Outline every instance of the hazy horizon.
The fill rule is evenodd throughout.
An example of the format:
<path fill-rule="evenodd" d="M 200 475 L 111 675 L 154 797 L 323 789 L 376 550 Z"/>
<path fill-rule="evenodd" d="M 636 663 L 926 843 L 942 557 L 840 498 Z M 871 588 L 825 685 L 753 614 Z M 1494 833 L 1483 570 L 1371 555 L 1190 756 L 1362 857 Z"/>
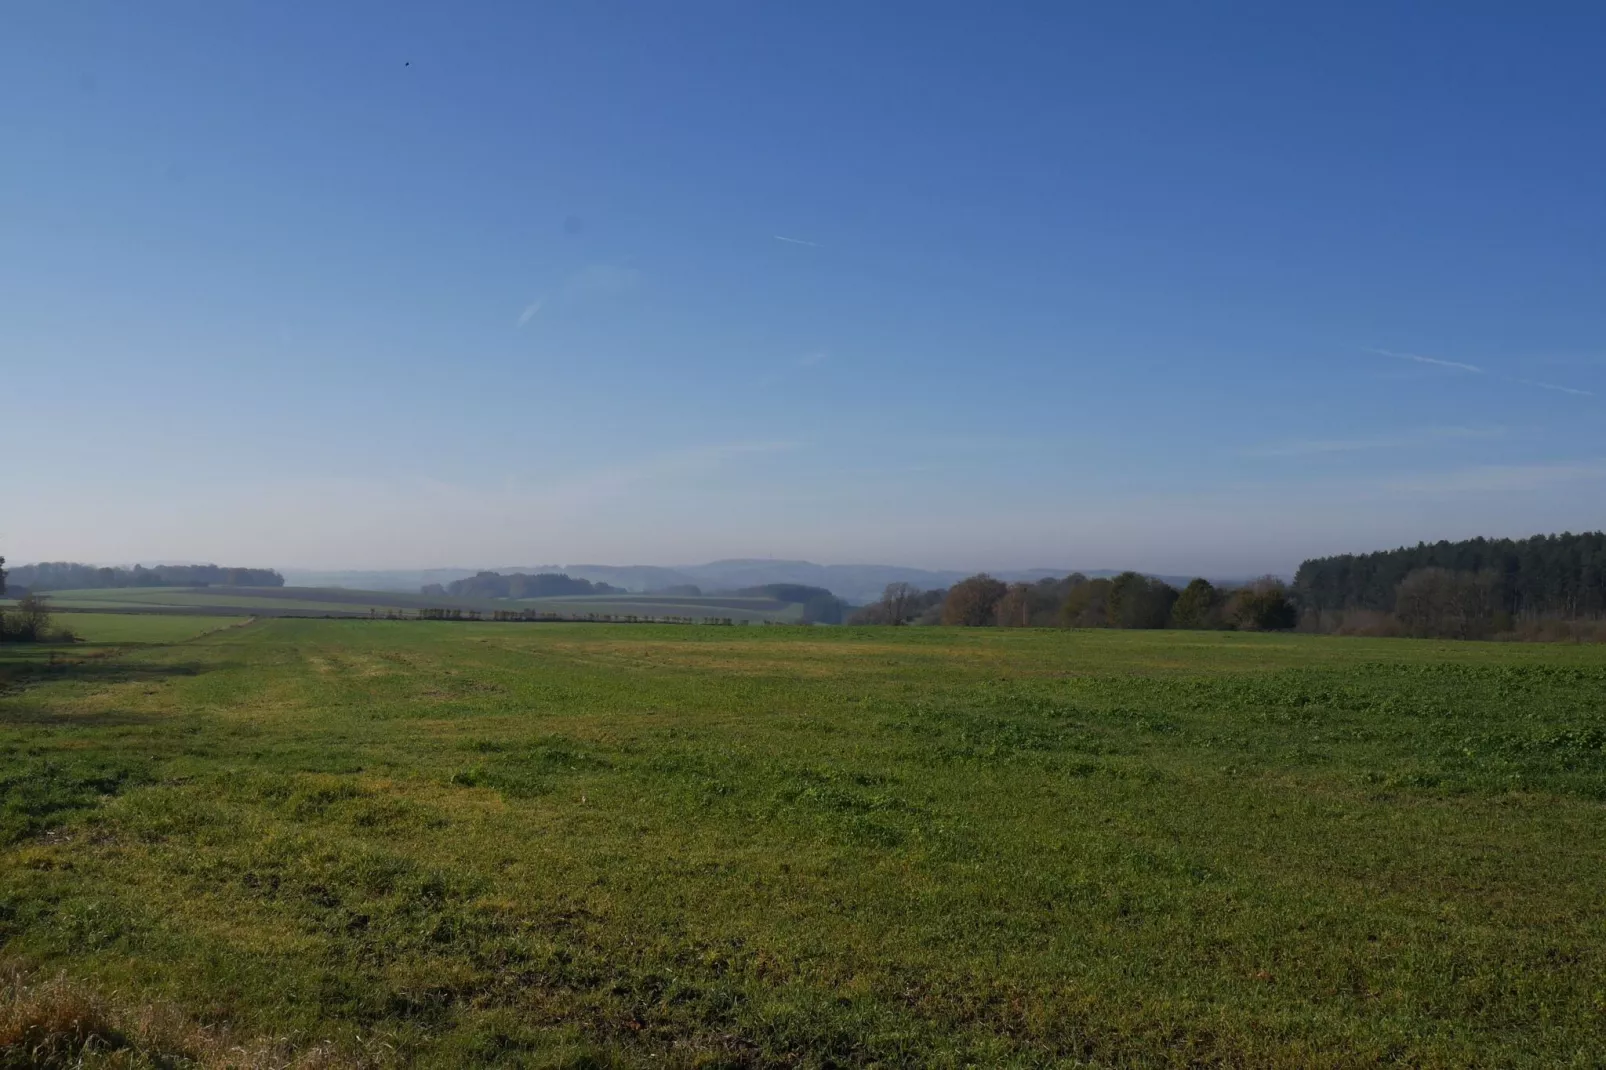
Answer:
<path fill-rule="evenodd" d="M 1121 560 L 1110 562 L 1073 560 L 1068 563 L 1049 561 L 1014 563 L 982 560 L 922 561 L 910 558 L 864 559 L 829 559 L 816 556 L 735 554 L 723 556 L 654 561 L 633 559 L 530 557 L 469 561 L 448 560 L 423 564 L 417 562 L 304 564 L 244 557 L 151 555 L 140 557 L 96 557 L 61 555 L 29 556 L 13 554 L 6 556 L 6 568 L 60 561 L 103 567 L 155 567 L 159 565 L 208 565 L 271 568 L 283 573 L 313 573 L 330 574 L 459 572 L 597 568 L 685 570 L 724 564 L 798 564 L 829 568 L 872 568 L 972 574 L 978 572 L 1020 573 L 1037 572 L 1065 575 L 1075 572 L 1114 573 L 1129 569 L 1153 575 L 1246 579 L 1268 574 L 1292 576 L 1301 561 L 1316 557 L 1384 551 L 1412 545 L 1479 537 L 1521 539 L 1535 535 L 1562 534 L 1560 530 L 1495 534 L 1480 532 L 1465 536 L 1422 538 L 1389 545 L 1350 546 L 1321 553 L 1306 554 L 1282 567 L 1225 568 L 1152 566 Z"/>
<path fill-rule="evenodd" d="M 305 570 L 418 569 L 482 562 L 665 564 L 758 557 L 955 570 L 1075 567 L 1232 576 L 1291 572 L 1303 558 L 1434 541 L 1606 528 L 1606 146 L 1598 136 L 1606 11 L 1495 16 L 1372 5 L 1236 16 L 1203 9 L 560 7 L 393 5 L 307 14 L 289 8 L 90 4 L 19 6 L 0 45 L 11 170 L 0 190 L 0 327 L 8 468 L 0 511 L 0 553 L 12 562 L 189 560 Z"/>

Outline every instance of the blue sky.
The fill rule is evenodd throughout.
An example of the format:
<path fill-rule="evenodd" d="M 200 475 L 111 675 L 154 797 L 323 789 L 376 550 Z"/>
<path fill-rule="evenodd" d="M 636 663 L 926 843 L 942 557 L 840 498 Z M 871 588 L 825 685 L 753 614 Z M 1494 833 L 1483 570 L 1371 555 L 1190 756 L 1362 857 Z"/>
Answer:
<path fill-rule="evenodd" d="M 1493 5 L 461 4 L 23 4 L 10 7 L 0 45 L 0 358 L 6 474 L 0 552 L 12 559 L 190 560 L 288 567 L 394 567 L 558 562 L 673 563 L 746 555 L 952 567 L 1127 567 L 1220 575 L 1291 569 L 1302 557 L 1438 538 L 1606 527 L 1606 8 Z"/>

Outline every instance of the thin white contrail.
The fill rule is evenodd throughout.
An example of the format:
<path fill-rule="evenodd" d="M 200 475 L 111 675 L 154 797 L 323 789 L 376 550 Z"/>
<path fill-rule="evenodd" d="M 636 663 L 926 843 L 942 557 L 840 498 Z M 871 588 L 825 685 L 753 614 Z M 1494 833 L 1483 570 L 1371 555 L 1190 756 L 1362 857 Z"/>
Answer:
<path fill-rule="evenodd" d="M 1592 391 L 1564 386 L 1541 381 L 1525 380 L 1515 380 L 1523 384 L 1576 396 L 1591 397 L 1597 396 Z"/>
<path fill-rule="evenodd" d="M 816 248 L 818 247 L 818 243 L 810 241 L 779 235 L 774 235 L 774 240 L 799 245 Z"/>
<path fill-rule="evenodd" d="M 523 311 L 518 320 L 518 327 L 523 328 L 531 318 L 538 314 L 544 304 L 544 298 L 531 302 Z"/>
<path fill-rule="evenodd" d="M 1410 353 L 1392 351 L 1376 347 L 1363 347 L 1364 351 L 1396 359 L 1405 360 L 1482 375 L 1492 374 L 1480 366 Z M 1493 372 L 1493 378 L 1505 381 L 1580 397 L 1596 397 L 1593 391 L 1541 381 L 1525 379 Z"/>
<path fill-rule="evenodd" d="M 1375 347 L 1365 347 L 1365 351 L 1397 359 L 1450 368 L 1477 374 L 1485 374 L 1482 368 L 1474 365 L 1411 353 L 1397 352 Z"/>

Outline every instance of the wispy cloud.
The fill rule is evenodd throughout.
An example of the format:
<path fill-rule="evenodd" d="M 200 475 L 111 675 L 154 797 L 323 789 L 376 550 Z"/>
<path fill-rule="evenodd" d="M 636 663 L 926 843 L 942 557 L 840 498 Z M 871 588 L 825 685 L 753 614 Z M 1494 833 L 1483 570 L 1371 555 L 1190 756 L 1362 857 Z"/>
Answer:
<path fill-rule="evenodd" d="M 1459 370 L 1475 374 L 1485 374 L 1481 367 L 1467 363 L 1447 360 L 1418 354 L 1399 352 L 1373 347 L 1363 347 L 1364 351 L 1396 359 Z"/>
<path fill-rule="evenodd" d="M 1541 381 L 1521 379 L 1516 381 L 1522 384 L 1575 396 L 1588 397 L 1596 396 L 1594 392 Z"/>
<path fill-rule="evenodd" d="M 1298 440 L 1250 448 L 1242 452 L 1244 456 L 1266 458 L 1306 456 L 1383 449 L 1397 449 L 1430 444 L 1441 441 L 1496 438 L 1505 434 L 1505 429 L 1500 427 L 1434 427 L 1379 435 L 1350 438 Z"/>
<path fill-rule="evenodd" d="M 798 368 L 806 368 L 815 366 L 820 364 L 827 360 L 829 355 L 825 350 L 816 350 L 804 354 L 797 359 L 796 364 Z"/>
<path fill-rule="evenodd" d="M 517 321 L 517 327 L 522 328 L 545 308 L 554 304 L 572 304 L 596 298 L 623 294 L 635 289 L 642 282 L 642 273 L 634 268 L 609 264 L 596 264 L 587 266 L 572 274 L 554 292 L 537 297 L 524 307 Z"/>
<path fill-rule="evenodd" d="M 786 243 L 815 248 L 819 247 L 816 242 L 779 235 L 774 235 L 774 240 Z"/>
<path fill-rule="evenodd" d="M 1497 465 L 1473 467 L 1446 472 L 1406 477 L 1392 481 L 1387 485 L 1390 490 L 1419 494 L 1446 493 L 1478 493 L 1533 490 L 1568 483 L 1606 480 L 1606 457 L 1574 461 L 1551 462 L 1527 465 Z"/>
<path fill-rule="evenodd" d="M 1363 351 L 1399 360 L 1446 368 L 1479 375 L 1486 375 L 1503 381 L 1580 397 L 1595 397 L 1593 391 L 1542 381 L 1526 379 L 1498 373 L 1491 373 L 1479 366 L 1468 363 L 1411 353 L 1394 351 L 1375 347 L 1363 347 Z"/>

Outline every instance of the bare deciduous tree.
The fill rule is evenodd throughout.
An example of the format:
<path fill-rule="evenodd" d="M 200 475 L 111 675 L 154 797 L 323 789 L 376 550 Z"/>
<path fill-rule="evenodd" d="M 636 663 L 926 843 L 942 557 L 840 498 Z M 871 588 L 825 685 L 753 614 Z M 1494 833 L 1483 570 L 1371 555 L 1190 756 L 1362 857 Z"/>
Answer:
<path fill-rule="evenodd" d="M 1397 588 L 1395 617 L 1409 634 L 1464 639 L 1483 637 L 1494 630 L 1498 608 L 1497 578 L 1490 572 L 1477 573 L 1430 567 L 1416 570 L 1407 575 Z"/>
<path fill-rule="evenodd" d="M 1004 595 L 997 603 L 996 610 L 997 624 L 1002 627 L 1028 627 L 1032 624 L 1033 592 L 1032 585 L 1025 583 L 1015 583 L 1010 585 Z"/>
<path fill-rule="evenodd" d="M 905 625 L 914 614 L 920 590 L 905 581 L 886 584 L 879 604 L 882 623 L 897 625 Z"/>

